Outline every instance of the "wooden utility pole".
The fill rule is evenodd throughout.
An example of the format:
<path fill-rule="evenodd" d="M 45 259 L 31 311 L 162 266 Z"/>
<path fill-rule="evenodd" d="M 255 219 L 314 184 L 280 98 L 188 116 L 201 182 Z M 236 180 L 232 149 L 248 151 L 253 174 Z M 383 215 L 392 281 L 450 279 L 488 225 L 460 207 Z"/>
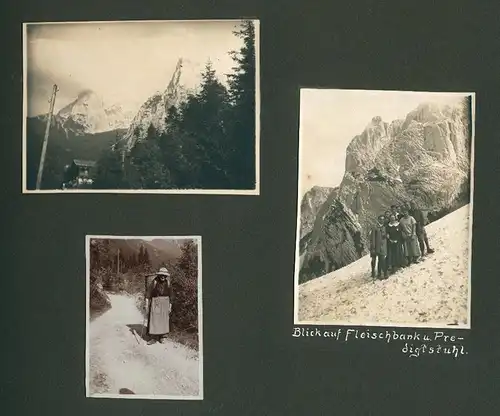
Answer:
<path fill-rule="evenodd" d="M 117 256 L 117 274 L 121 273 L 120 272 L 120 249 L 118 249 Z"/>
<path fill-rule="evenodd" d="M 125 163 L 126 151 L 126 147 L 124 147 L 121 153 L 121 163 L 122 175 L 122 179 L 125 180 L 126 178 Z"/>
<path fill-rule="evenodd" d="M 55 101 L 57 91 L 59 90 L 56 84 L 54 84 L 51 98 L 49 101 L 50 105 L 49 112 L 47 118 L 47 122 L 42 149 L 40 160 L 38 173 L 37 178 L 36 189 L 39 190 L 41 186 L 42 179 L 45 159 L 47 148 L 48 138 L 51 122 Z"/>

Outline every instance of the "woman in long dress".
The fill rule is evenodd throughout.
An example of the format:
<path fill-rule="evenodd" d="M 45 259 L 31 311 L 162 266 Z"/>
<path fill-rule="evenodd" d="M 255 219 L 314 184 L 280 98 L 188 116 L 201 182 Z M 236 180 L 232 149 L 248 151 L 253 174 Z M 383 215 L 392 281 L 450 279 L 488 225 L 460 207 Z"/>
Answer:
<path fill-rule="evenodd" d="M 403 216 L 400 220 L 400 224 L 403 241 L 404 255 L 406 258 L 409 265 L 413 263 L 417 263 L 418 259 L 421 255 L 417 237 L 416 232 L 416 221 L 413 217 L 409 215 L 409 211 L 406 207 L 403 210 Z"/>
<path fill-rule="evenodd" d="M 402 237 L 400 224 L 397 219 L 396 214 L 390 214 L 389 218 L 389 222 L 387 226 L 388 241 L 388 256 L 387 260 L 388 264 L 388 268 L 393 272 L 397 269 L 402 266 Z"/>
<path fill-rule="evenodd" d="M 162 343 L 166 342 L 166 336 L 170 331 L 170 315 L 172 307 L 173 295 L 172 287 L 170 278 L 170 274 L 166 268 L 161 268 L 156 275 L 149 287 L 146 296 L 146 308 L 148 316 L 147 327 L 147 332 L 149 336 L 148 346 L 158 341 Z"/>

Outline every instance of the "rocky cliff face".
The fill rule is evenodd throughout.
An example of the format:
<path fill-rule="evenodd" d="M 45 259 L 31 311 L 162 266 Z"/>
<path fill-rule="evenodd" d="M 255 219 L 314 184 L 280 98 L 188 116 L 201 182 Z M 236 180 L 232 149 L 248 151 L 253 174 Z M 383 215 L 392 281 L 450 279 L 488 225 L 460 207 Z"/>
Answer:
<path fill-rule="evenodd" d="M 136 142 L 143 139 L 147 136 L 148 130 L 152 125 L 159 133 L 165 131 L 168 112 L 172 106 L 177 106 L 186 99 L 188 95 L 192 90 L 187 87 L 183 81 L 186 71 L 184 68 L 183 60 L 179 59 L 170 81 L 166 89 L 162 92 L 158 92 L 151 96 L 140 108 L 122 139 L 129 151 Z"/>
<path fill-rule="evenodd" d="M 78 135 L 93 134 L 119 129 L 127 128 L 131 120 L 131 114 L 124 111 L 120 105 L 116 104 L 109 106 L 105 105 L 101 97 L 91 90 L 85 90 L 80 93 L 77 98 L 59 111 L 54 118 L 54 122 L 68 133 L 70 132 Z"/>
<path fill-rule="evenodd" d="M 358 259 L 367 252 L 366 240 L 370 229 L 376 222 L 377 215 L 383 213 L 393 204 L 400 204 L 412 200 L 429 213 L 450 212 L 469 202 L 471 125 L 469 125 L 471 102 L 468 98 L 456 106 L 441 106 L 433 104 L 422 104 L 408 114 L 404 120 L 396 120 L 390 123 L 385 122 L 379 117 L 374 117 L 362 133 L 353 138 L 346 151 L 346 170 L 342 181 L 333 197 L 326 200 L 318 211 L 311 231 L 302 236 L 300 243 L 300 282 L 304 282 L 342 267 Z M 303 218 L 305 231 L 311 221 L 310 215 Z"/>
<path fill-rule="evenodd" d="M 315 219 L 321 207 L 328 198 L 332 191 L 336 191 L 338 188 L 323 187 L 315 186 L 305 193 L 302 199 L 300 213 L 301 220 L 300 227 L 300 238 L 301 238 L 312 230 Z"/>

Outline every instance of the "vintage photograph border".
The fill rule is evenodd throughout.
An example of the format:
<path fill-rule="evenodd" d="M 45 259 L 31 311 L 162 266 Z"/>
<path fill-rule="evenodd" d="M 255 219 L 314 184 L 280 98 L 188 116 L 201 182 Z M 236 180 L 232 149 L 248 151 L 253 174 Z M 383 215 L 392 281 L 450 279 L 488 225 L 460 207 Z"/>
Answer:
<path fill-rule="evenodd" d="M 260 147 L 261 121 L 260 62 L 260 20 L 256 18 L 247 18 L 255 23 L 255 64 L 256 68 L 255 79 L 255 188 L 246 190 L 216 189 L 160 189 L 156 190 L 130 189 L 91 190 L 87 189 L 73 190 L 69 189 L 63 190 L 27 190 L 27 148 L 26 144 L 28 107 L 27 80 L 28 65 L 27 60 L 27 26 L 33 24 L 39 25 L 48 24 L 79 24 L 86 23 L 90 24 L 133 23 L 155 23 L 210 22 L 225 22 L 229 21 L 240 22 L 245 18 L 229 18 L 227 19 L 193 19 L 171 20 L 134 20 L 86 21 L 22 22 L 23 62 L 23 104 L 22 135 L 22 194 L 29 194 L 142 194 L 164 194 L 227 195 L 260 195 Z"/>
<path fill-rule="evenodd" d="M 85 397 L 93 399 L 107 398 L 118 399 L 138 399 L 161 400 L 204 400 L 204 379 L 203 366 L 204 362 L 203 341 L 203 324 L 202 267 L 202 235 L 158 236 L 149 236 L 145 235 L 137 236 L 107 235 L 85 235 L 85 256 L 86 266 L 85 283 L 86 287 L 85 298 L 85 309 L 86 313 L 85 318 Z M 89 307 L 90 291 L 90 239 L 191 239 L 197 241 L 198 259 L 198 280 L 197 284 L 198 310 L 198 329 L 199 351 L 198 355 L 199 365 L 199 394 L 195 396 L 165 395 L 159 395 L 149 394 L 145 395 L 135 394 L 90 394 L 90 380 L 89 375 L 90 363 L 89 358 L 90 306 Z"/>
<path fill-rule="evenodd" d="M 473 222 L 475 150 L 475 132 L 476 92 L 438 91 L 390 90 L 373 89 L 375 90 L 359 89 L 299 86 L 299 102 L 297 170 L 297 187 L 296 226 L 294 260 L 294 280 L 293 321 L 294 325 L 323 326 L 340 326 L 383 327 L 420 328 L 469 330 L 473 327 L 471 326 L 472 288 L 472 262 Z M 346 92 L 351 91 L 383 92 L 426 93 L 447 93 L 462 94 L 471 96 L 471 128 L 470 181 L 469 221 L 468 260 L 468 308 L 467 325 L 455 326 L 452 327 L 448 326 L 432 325 L 416 323 L 401 323 L 379 322 L 356 323 L 341 321 L 328 321 L 324 322 L 306 321 L 301 321 L 298 319 L 299 311 L 299 280 L 300 234 L 301 200 L 300 196 L 301 182 L 301 156 L 303 151 L 302 134 L 302 90 L 341 90 Z"/>

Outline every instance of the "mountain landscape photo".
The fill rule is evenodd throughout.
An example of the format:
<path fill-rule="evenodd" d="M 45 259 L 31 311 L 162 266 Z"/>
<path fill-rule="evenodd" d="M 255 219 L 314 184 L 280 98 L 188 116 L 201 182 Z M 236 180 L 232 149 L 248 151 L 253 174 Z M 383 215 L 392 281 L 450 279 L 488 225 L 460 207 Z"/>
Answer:
<path fill-rule="evenodd" d="M 206 22 L 148 22 L 41 24 L 29 24 L 25 29 L 27 56 L 26 69 L 27 109 L 25 142 L 25 187 L 27 191 L 37 190 L 37 176 L 41 162 L 42 149 L 52 101 L 55 106 L 50 118 L 47 146 L 39 190 L 78 190 L 83 188 L 99 190 L 170 190 L 195 189 L 252 191 L 256 190 L 256 80 L 255 21 Z M 137 57 L 131 61 L 125 57 L 135 53 Z M 87 72 L 81 69 L 82 60 L 87 67 Z M 56 89 L 55 96 L 50 96 L 53 85 Z"/>
<path fill-rule="evenodd" d="M 436 252 L 422 260 L 422 267 L 429 276 L 428 290 L 438 290 L 432 286 L 433 279 L 439 280 L 448 273 L 447 279 L 455 279 L 449 289 L 456 289 L 461 295 L 457 301 L 462 312 L 459 320 L 462 325 L 468 324 L 466 317 L 468 293 L 468 236 L 470 216 L 472 131 L 473 100 L 471 95 L 463 95 L 446 101 L 422 94 L 409 100 L 405 114 L 401 114 L 401 108 L 395 103 L 393 113 L 400 117 L 387 120 L 376 114 L 351 126 L 339 125 L 339 130 L 358 131 L 353 136 L 340 138 L 337 152 L 330 159 L 340 161 L 339 152 L 343 157 L 343 174 L 337 174 L 338 186 L 320 186 L 324 184 L 333 184 L 327 174 L 324 178 L 316 176 L 318 184 L 308 189 L 303 187 L 299 208 L 299 223 L 296 266 L 299 320 L 361 322 L 360 311 L 369 315 L 371 310 L 363 307 L 351 316 L 347 312 L 337 315 L 333 312 L 338 302 L 348 305 L 367 302 L 371 295 L 361 289 L 370 290 L 370 231 L 377 223 L 377 216 L 386 212 L 393 205 L 401 206 L 412 201 L 424 212 L 431 230 L 441 230 L 439 223 L 462 230 L 460 234 L 452 234 L 450 230 L 445 230 L 446 235 L 428 233 Z M 400 282 L 406 285 L 411 277 L 416 283 L 420 276 L 415 264 L 396 273 Z M 301 183 L 305 184 L 311 175 L 304 155 L 301 159 Z M 398 101 L 385 92 L 373 108 L 383 111 L 385 101 Z M 335 141 L 334 126 L 327 126 L 324 141 Z M 417 295 L 412 297 L 426 296 L 422 281 L 407 290 L 419 287 Z M 392 277 L 383 283 L 388 292 L 396 289 Z M 442 287 L 435 301 L 446 299 L 446 288 Z M 428 312 L 425 322 L 439 319 Z M 456 262 L 443 268 L 445 258 Z M 463 239 L 459 241 L 446 240 L 447 236 Z M 356 118 L 356 108 L 352 107 L 352 119 Z M 326 153 L 323 163 L 331 163 Z M 398 300 L 404 306 L 405 299 L 401 296 Z M 373 111 L 371 106 L 366 104 L 367 111 Z M 385 322 L 392 322 L 386 313 Z M 359 103 L 359 112 L 364 111 Z M 347 289 L 356 286 L 359 290 Z"/>

